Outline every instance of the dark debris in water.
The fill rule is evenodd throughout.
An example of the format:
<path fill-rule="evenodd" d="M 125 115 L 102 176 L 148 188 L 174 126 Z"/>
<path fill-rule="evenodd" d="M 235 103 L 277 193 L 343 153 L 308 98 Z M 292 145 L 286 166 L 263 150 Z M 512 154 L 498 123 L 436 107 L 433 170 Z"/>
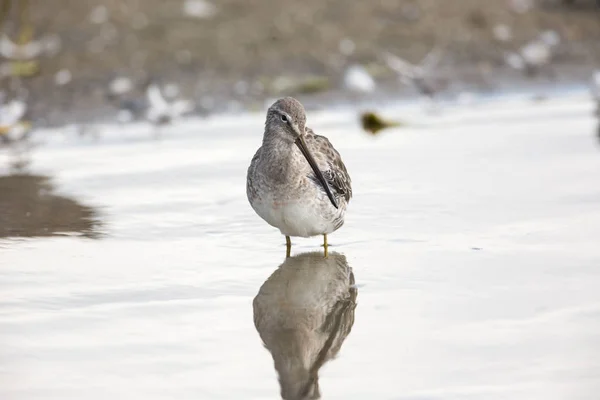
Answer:
<path fill-rule="evenodd" d="M 363 112 L 360 117 L 361 121 L 362 127 L 365 131 L 369 132 L 374 135 L 380 132 L 381 130 L 393 127 L 399 127 L 404 125 L 402 122 L 389 120 L 384 119 L 374 112 Z"/>
<path fill-rule="evenodd" d="M 39 237 L 60 236 L 75 234 L 90 238 L 99 238 L 100 234 L 101 221 L 96 210 L 80 203 L 74 199 L 55 194 L 49 177 L 25 174 L 15 174 L 13 175 L 0 176 L 0 238 L 21 237 Z"/>

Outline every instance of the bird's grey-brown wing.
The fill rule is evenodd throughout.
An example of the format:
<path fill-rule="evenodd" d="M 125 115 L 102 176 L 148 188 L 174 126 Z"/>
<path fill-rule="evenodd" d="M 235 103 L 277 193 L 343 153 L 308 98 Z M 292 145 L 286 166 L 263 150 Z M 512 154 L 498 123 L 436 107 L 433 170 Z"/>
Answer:
<path fill-rule="evenodd" d="M 262 146 L 256 152 L 252 159 L 247 171 L 247 176 L 246 189 L 248 200 L 251 202 L 257 196 L 257 192 L 256 188 L 254 184 L 254 177 L 256 166 L 260 158 L 261 154 Z"/>
<path fill-rule="evenodd" d="M 327 138 L 316 134 L 310 128 L 306 128 L 306 141 L 318 163 L 322 170 L 322 172 L 330 187 L 334 192 L 337 197 L 343 197 L 348 203 L 352 196 L 351 179 L 340 155 Z"/>

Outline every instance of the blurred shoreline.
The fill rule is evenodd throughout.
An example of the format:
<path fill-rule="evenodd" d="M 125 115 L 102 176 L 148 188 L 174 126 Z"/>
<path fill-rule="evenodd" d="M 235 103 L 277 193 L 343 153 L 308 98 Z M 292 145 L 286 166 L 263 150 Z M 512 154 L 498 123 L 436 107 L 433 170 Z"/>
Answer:
<path fill-rule="evenodd" d="M 144 98 L 145 85 L 151 82 L 170 87 L 175 96 L 192 100 L 196 106 L 193 114 L 200 115 L 226 111 L 262 109 L 269 99 L 292 94 L 313 107 L 338 102 L 358 102 L 388 97 L 418 96 L 413 88 L 403 84 L 381 58 L 382 52 L 388 51 L 416 64 L 434 48 L 441 49 L 441 62 L 434 73 L 448 84 L 442 95 L 464 92 L 487 92 L 509 87 L 586 83 L 594 69 L 600 67 L 600 9 L 595 0 L 579 0 L 568 6 L 559 1 L 512 0 L 482 3 L 478 0 L 440 0 L 359 2 L 310 0 L 303 2 L 287 0 L 279 2 L 262 1 L 134 0 L 30 0 L 28 12 L 34 39 L 53 37 L 61 44 L 54 55 L 39 57 L 39 70 L 30 77 L 4 77 L 0 86 L 8 95 L 23 96 L 28 105 L 28 117 L 36 127 L 114 119 L 123 102 Z M 551 62 L 529 76 L 506 65 L 506 54 L 514 52 L 545 30 L 555 32 L 561 39 Z M 344 74 L 351 65 L 361 65 L 377 83 L 373 91 L 360 92 L 348 87 Z M 22 27 L 15 9 L 5 19 L 4 30 L 9 37 L 16 37 Z M 110 93 L 117 79 L 128 81 L 131 87 L 126 93 Z"/>

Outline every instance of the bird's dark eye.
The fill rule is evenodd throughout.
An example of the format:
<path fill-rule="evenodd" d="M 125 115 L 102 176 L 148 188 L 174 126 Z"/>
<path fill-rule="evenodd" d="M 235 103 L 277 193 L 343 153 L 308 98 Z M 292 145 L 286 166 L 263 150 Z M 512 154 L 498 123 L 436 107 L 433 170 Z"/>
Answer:
<path fill-rule="evenodd" d="M 282 114 L 280 117 L 282 121 L 287 123 L 288 121 L 288 120 L 287 116 Z"/>

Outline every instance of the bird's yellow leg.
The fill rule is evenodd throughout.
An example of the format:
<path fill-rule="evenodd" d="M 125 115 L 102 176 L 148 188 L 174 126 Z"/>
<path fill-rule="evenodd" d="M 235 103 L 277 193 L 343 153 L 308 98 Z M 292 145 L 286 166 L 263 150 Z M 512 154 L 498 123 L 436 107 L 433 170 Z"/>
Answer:
<path fill-rule="evenodd" d="M 289 236 L 286 236 L 286 258 L 289 258 L 291 255 L 291 240 Z"/>
<path fill-rule="evenodd" d="M 327 257 L 328 255 L 328 249 L 327 234 L 325 234 L 323 235 L 324 239 L 323 245 L 324 247 L 324 256 Z"/>

